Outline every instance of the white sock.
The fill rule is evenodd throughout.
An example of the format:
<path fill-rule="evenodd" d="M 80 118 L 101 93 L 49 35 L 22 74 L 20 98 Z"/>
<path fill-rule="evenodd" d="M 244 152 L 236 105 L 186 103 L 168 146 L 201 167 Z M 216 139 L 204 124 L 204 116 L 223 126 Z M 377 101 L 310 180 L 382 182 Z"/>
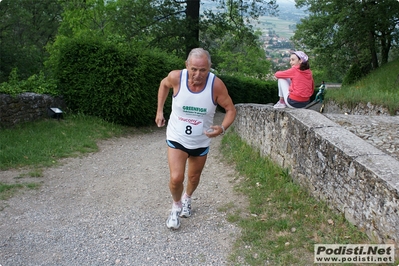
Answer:
<path fill-rule="evenodd" d="M 173 208 L 181 208 L 182 206 L 182 205 L 181 201 L 177 201 L 179 202 L 173 202 L 172 207 Z"/>

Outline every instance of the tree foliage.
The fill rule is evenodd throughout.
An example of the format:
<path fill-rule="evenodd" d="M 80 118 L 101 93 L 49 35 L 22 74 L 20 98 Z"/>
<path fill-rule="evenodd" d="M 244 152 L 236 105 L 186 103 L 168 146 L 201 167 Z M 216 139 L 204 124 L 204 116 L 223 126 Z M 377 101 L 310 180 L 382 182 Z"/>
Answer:
<path fill-rule="evenodd" d="M 239 72 L 244 75 L 248 75 L 256 77 L 261 77 L 269 71 L 270 64 L 266 59 L 265 52 L 259 42 L 259 38 L 248 23 L 249 19 L 255 19 L 266 12 L 274 13 L 277 7 L 274 1 L 254 0 L 250 1 L 234 0 L 225 1 L 219 0 L 214 0 L 217 5 L 217 9 L 208 9 L 202 5 L 204 12 L 200 13 L 201 1 L 149 0 L 111 0 L 107 1 L 101 0 L 78 0 L 63 3 L 63 7 L 65 11 L 63 15 L 63 22 L 60 28 L 56 43 L 49 49 L 53 54 L 59 52 L 58 46 L 68 38 L 75 36 L 96 36 L 107 41 L 117 41 L 134 45 L 138 43 L 142 46 L 150 49 L 155 47 L 184 59 L 193 47 L 203 47 L 209 50 L 213 56 L 213 67 L 223 72 Z M 51 58 L 50 63 L 55 60 Z"/>
<path fill-rule="evenodd" d="M 266 55 L 259 38 L 259 36 L 253 29 L 252 24 L 259 16 L 267 14 L 275 14 L 277 6 L 275 1 L 221 1 L 215 0 L 218 4 L 217 11 L 205 9 L 200 26 L 200 38 L 201 46 L 209 50 L 213 56 L 214 68 L 223 73 L 238 75 L 250 76 L 258 78 L 264 78 L 270 73 L 270 62 L 266 59 Z"/>
<path fill-rule="evenodd" d="M 223 67 L 222 72 L 236 71 L 255 76 L 268 71 L 269 65 L 264 56 L 264 51 L 259 42 L 257 36 L 248 22 L 252 22 L 260 16 L 269 13 L 275 13 L 277 8 L 276 0 L 210 0 L 206 2 L 198 0 L 75 0 L 68 1 L 62 0 L 44 0 L 38 1 L 16 0 L 1 0 L 0 8 L 0 82 L 6 81 L 12 69 L 17 67 L 20 78 L 27 78 L 43 69 L 43 62 L 47 62 L 48 70 L 54 68 L 62 42 L 68 39 L 81 36 L 101 38 L 105 41 L 144 46 L 150 48 L 156 47 L 182 58 L 186 57 L 188 52 L 194 47 L 203 47 L 209 49 L 214 57 L 214 68 Z M 53 57 L 47 61 L 49 51 Z M 261 60 L 255 64 L 250 59 Z M 253 66 L 244 66 L 249 62 Z M 220 49 L 229 49 L 224 52 Z"/>
<path fill-rule="evenodd" d="M 363 74 L 367 74 L 371 69 L 375 69 L 388 62 L 391 49 L 399 44 L 399 2 L 395 0 L 320 0 L 296 0 L 297 7 L 308 6 L 309 16 L 302 20 L 301 24 L 297 25 L 297 30 L 293 38 L 297 46 L 313 51 L 316 57 L 316 62 L 320 68 L 324 68 L 333 79 L 341 80 L 344 75 L 353 64 L 357 64 Z"/>
<path fill-rule="evenodd" d="M 111 121 L 132 125 L 141 125 L 152 122 L 156 106 L 156 93 L 159 82 L 171 69 L 184 67 L 183 62 L 191 48 L 204 47 L 211 52 L 214 70 L 221 74 L 234 75 L 237 80 L 244 77 L 239 76 L 263 78 L 270 68 L 258 36 L 248 22 L 253 20 L 266 13 L 274 13 L 277 7 L 274 0 L 211 0 L 218 5 L 207 9 L 201 0 L 44 0 L 39 1 L 23 0 L 1 0 L 1 8 L 1 65 L 5 67 L 0 74 L 18 73 L 21 77 L 30 81 L 27 87 L 31 86 L 44 87 L 45 91 L 56 90 L 65 97 L 71 110 L 101 117 Z M 13 75 L 10 83 L 5 83 L 7 91 L 17 92 L 16 87 L 23 83 L 16 83 L 17 75 Z M 47 79 L 40 71 L 45 61 L 45 70 L 52 74 L 55 79 Z M 256 88 L 261 89 L 263 85 L 258 84 Z"/>
<path fill-rule="evenodd" d="M 0 82 L 6 81 L 13 68 L 17 68 L 20 77 L 25 79 L 34 74 L 38 74 L 42 67 L 44 62 L 48 56 L 44 47 L 48 43 L 53 41 L 60 23 L 61 17 L 62 9 L 58 2 L 53 0 L 28 1 L 24 0 L 2 0 L 0 3 Z"/>

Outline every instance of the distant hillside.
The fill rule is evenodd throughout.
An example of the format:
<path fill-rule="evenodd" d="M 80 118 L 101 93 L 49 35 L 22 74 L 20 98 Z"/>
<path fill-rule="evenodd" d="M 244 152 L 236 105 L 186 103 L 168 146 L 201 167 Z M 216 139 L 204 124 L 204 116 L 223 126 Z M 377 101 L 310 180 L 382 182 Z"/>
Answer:
<path fill-rule="evenodd" d="M 293 0 L 278 0 L 276 1 L 279 7 L 278 9 L 278 13 L 277 17 L 282 20 L 294 22 L 295 24 L 300 22 L 300 19 L 306 16 L 306 12 L 305 9 L 297 9 L 295 6 L 295 1 Z M 211 0 L 201 0 L 201 12 L 202 12 L 206 9 L 212 10 L 216 10 L 217 8 L 217 3 Z"/>
<path fill-rule="evenodd" d="M 273 17 L 269 16 L 264 16 L 260 17 L 258 22 L 254 21 L 253 24 L 254 27 L 264 33 L 264 37 L 270 35 L 270 31 L 272 31 L 274 35 L 281 38 L 288 39 L 293 36 L 296 26 L 302 18 L 306 17 L 306 11 L 303 9 L 296 9 L 294 0 L 277 0 L 278 8 L 278 12 L 277 16 Z M 205 10 L 217 10 L 217 3 L 211 0 L 201 0 L 201 13 Z"/>
<path fill-rule="evenodd" d="M 293 1 L 287 0 L 278 0 L 277 3 L 279 6 L 279 12 L 278 17 L 283 20 L 290 21 L 294 22 L 295 24 L 299 23 L 302 18 L 306 17 L 306 10 L 304 9 L 297 9 L 295 6 L 295 2 L 292 0 Z"/>
<path fill-rule="evenodd" d="M 289 55 L 288 51 L 294 48 L 293 47 L 290 38 L 293 36 L 296 29 L 296 25 L 307 15 L 305 9 L 296 9 L 294 0 L 277 0 L 278 8 L 278 14 L 275 16 L 262 16 L 257 21 L 253 21 L 252 25 L 254 29 L 262 32 L 261 39 L 263 46 L 275 69 L 288 65 Z M 217 3 L 211 0 L 201 0 L 201 11 L 208 9 L 216 11 L 217 9 Z"/>

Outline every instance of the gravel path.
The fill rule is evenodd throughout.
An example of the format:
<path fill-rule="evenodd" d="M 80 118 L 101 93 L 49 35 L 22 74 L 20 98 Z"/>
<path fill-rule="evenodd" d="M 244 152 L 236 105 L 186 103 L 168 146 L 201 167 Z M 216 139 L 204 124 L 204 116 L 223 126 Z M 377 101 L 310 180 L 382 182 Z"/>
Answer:
<path fill-rule="evenodd" d="M 6 201 L 6 206 L 0 212 L 0 266 L 23 265 L 195 265 L 228 265 L 227 260 L 233 244 L 240 231 L 237 226 L 226 221 L 226 214 L 218 210 L 230 202 L 240 205 L 246 205 L 244 197 L 236 194 L 233 189 L 237 175 L 232 167 L 221 161 L 221 156 L 219 152 L 220 138 L 213 139 L 207 163 L 204 169 L 201 182 L 194 196 L 193 205 L 193 216 L 183 220 L 180 230 L 170 230 L 166 228 L 165 222 L 171 206 L 171 198 L 168 187 L 169 173 L 166 156 L 165 128 L 125 138 L 116 138 L 99 143 L 100 151 L 80 158 L 71 158 L 63 160 L 62 166 L 46 169 L 41 178 L 27 178 L 29 182 L 43 182 L 41 189 L 25 191 Z M 13 179 L 25 171 L 12 170 L 0 172 L 2 181 Z M 215 123 L 222 118 L 218 113 Z"/>

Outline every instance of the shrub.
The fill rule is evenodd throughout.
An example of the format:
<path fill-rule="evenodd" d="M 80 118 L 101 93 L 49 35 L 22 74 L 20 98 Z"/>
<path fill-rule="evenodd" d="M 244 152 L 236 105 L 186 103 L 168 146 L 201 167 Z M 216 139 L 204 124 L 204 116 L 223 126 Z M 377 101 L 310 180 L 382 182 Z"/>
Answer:
<path fill-rule="evenodd" d="M 64 43 L 61 48 L 56 73 L 59 80 L 59 87 L 69 108 L 73 111 L 100 117 L 108 121 L 131 126 L 142 126 L 154 123 L 157 106 L 157 95 L 160 81 L 168 74 L 170 70 L 180 68 L 185 65 L 183 61 L 154 49 L 150 50 L 137 47 L 130 47 L 123 45 L 119 45 L 94 39 L 70 39 Z M 164 108 L 169 111 L 170 101 L 170 96 Z"/>
<path fill-rule="evenodd" d="M 276 81 L 265 81 L 257 79 L 244 77 L 231 76 L 224 75 L 220 77 L 223 81 L 228 89 L 230 95 L 232 99 L 235 104 L 240 103 L 255 103 L 264 104 L 274 102 L 278 99 L 278 87 Z"/>
<path fill-rule="evenodd" d="M 358 81 L 362 78 L 366 76 L 370 71 L 371 70 L 369 65 L 366 65 L 362 66 L 358 63 L 354 63 L 350 68 L 348 72 L 344 78 L 342 84 L 343 86 L 348 85 L 350 85 Z"/>
<path fill-rule="evenodd" d="M 27 92 L 31 92 L 39 94 L 58 95 L 57 82 L 52 78 L 46 77 L 42 71 L 39 72 L 39 74 L 35 74 L 31 76 L 26 80 L 19 80 L 18 74 L 17 72 L 17 68 L 14 68 L 11 72 L 9 77 L 9 81 L 0 84 L 0 93 L 8 94 L 12 96 L 15 96 L 22 93 Z"/>

